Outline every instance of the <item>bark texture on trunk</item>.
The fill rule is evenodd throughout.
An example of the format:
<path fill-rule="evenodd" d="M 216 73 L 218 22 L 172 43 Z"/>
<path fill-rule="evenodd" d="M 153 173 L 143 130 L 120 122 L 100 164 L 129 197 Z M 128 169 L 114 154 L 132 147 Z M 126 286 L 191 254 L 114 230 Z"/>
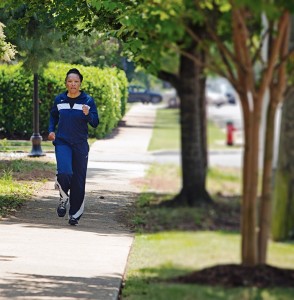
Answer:
<path fill-rule="evenodd" d="M 243 264 L 247 266 L 252 266 L 256 265 L 257 259 L 257 197 L 258 175 L 259 132 L 260 118 L 261 109 L 258 107 L 253 111 L 251 111 L 247 117 L 248 119 L 248 138 L 245 142 L 245 147 L 243 164 L 244 164 L 246 172 L 243 173 L 245 177 L 243 183 L 242 215 L 242 224 L 241 228 L 242 236 L 242 252 Z M 256 103 L 258 100 L 254 99 Z"/>
<path fill-rule="evenodd" d="M 237 70 L 238 91 L 239 91 L 243 114 L 244 126 L 244 146 L 243 169 L 243 186 L 242 209 L 241 225 L 242 243 L 241 248 L 242 264 L 248 266 L 254 266 L 257 261 L 257 233 L 256 229 L 257 221 L 257 204 L 256 206 L 257 196 L 258 168 L 259 136 L 259 131 L 261 107 L 261 97 L 256 91 L 254 81 L 254 72 L 249 50 L 246 45 L 249 35 L 248 29 L 246 26 L 245 11 L 234 7 L 232 16 L 233 38 L 236 56 L 238 62 L 236 66 Z"/>
<path fill-rule="evenodd" d="M 272 230 L 272 236 L 274 240 L 285 240 L 294 237 L 294 150 L 294 121 L 293 117 L 294 113 L 294 90 L 285 100 L 283 105 L 282 120 L 279 151 L 278 165 L 275 176 L 275 184 L 273 196 L 273 207 Z"/>
<path fill-rule="evenodd" d="M 262 186 L 262 190 L 260 199 L 259 212 L 259 221 L 258 244 L 258 264 L 266 264 L 267 246 L 268 242 L 270 225 L 271 215 L 271 202 L 272 180 L 273 149 L 274 137 L 274 133 L 276 110 L 276 104 L 270 101 L 269 107 L 267 113 L 266 130 L 265 137 L 264 156 L 263 167 Z"/>
<path fill-rule="evenodd" d="M 264 144 L 264 159 L 263 163 L 262 186 L 259 209 L 259 223 L 258 246 L 258 264 L 266 264 L 267 258 L 267 252 L 268 240 L 270 236 L 270 232 L 272 207 L 273 174 L 274 139 L 277 106 L 283 101 L 283 95 L 285 91 L 286 83 L 286 61 L 284 60 L 274 72 L 275 81 L 272 81 L 269 91 L 270 91 L 270 95 L 269 104 L 267 110 L 265 139 Z M 289 33 L 290 27 L 286 26 L 282 36 L 281 44 L 279 52 L 279 57 L 284 57 L 287 55 L 289 42 Z M 275 39 L 271 38 L 270 41 L 270 45 L 269 49 L 272 49 L 271 44 L 275 42 Z M 286 15 L 284 19 L 287 19 Z"/>
<path fill-rule="evenodd" d="M 244 142 L 243 175 L 243 188 L 242 211 L 241 227 L 242 237 L 242 264 L 248 266 L 254 266 L 258 264 L 258 242 L 257 209 L 259 162 L 259 134 L 261 114 L 265 92 L 273 81 L 275 81 L 274 74 L 275 68 L 280 56 L 282 57 L 283 40 L 289 24 L 289 13 L 284 11 L 279 20 L 277 34 L 271 46 L 271 52 L 268 59 L 267 64 L 261 75 L 260 83 L 256 85 L 252 58 L 248 47 L 247 46 L 250 34 L 246 22 L 246 11 L 237 7 L 233 7 L 232 15 L 233 41 L 236 55 L 237 85 L 236 87 L 240 95 L 243 112 L 245 136 Z"/>
<path fill-rule="evenodd" d="M 205 88 L 205 80 L 203 80 L 203 70 L 187 57 L 182 55 L 180 59 L 180 70 L 178 92 L 181 100 L 180 109 L 181 133 L 182 167 L 182 189 L 179 195 L 174 200 L 180 204 L 193 206 L 204 203 L 209 203 L 212 201 L 206 189 L 207 158 L 206 141 L 206 119 L 204 94 Z M 192 55 L 197 55 L 193 47 L 190 51 Z"/>

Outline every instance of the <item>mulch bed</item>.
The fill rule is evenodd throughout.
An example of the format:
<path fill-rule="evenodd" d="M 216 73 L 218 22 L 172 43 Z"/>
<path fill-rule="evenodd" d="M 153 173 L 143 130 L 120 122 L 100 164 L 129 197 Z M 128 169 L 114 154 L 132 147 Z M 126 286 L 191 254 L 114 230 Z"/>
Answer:
<path fill-rule="evenodd" d="M 275 267 L 268 265 L 261 265 L 254 267 L 249 267 L 233 264 L 229 264 L 227 265 L 219 265 L 211 267 L 183 276 L 182 276 L 169 280 L 169 282 L 178 283 L 211 285 L 215 286 L 232 287 L 256 287 L 260 288 L 279 287 L 290 287 L 294 288 L 294 269 L 284 269 Z"/>

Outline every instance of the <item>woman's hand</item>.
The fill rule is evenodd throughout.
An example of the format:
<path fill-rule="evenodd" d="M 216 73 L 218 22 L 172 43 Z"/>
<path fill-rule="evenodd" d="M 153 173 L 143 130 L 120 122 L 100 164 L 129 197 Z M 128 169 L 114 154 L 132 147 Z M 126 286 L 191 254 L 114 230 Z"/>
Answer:
<path fill-rule="evenodd" d="M 89 109 L 91 108 L 87 105 L 83 105 L 82 110 L 85 116 L 86 114 L 86 117 L 89 113 Z"/>
<path fill-rule="evenodd" d="M 50 132 L 48 135 L 48 140 L 50 141 L 54 141 L 55 139 L 55 133 L 54 132 Z"/>

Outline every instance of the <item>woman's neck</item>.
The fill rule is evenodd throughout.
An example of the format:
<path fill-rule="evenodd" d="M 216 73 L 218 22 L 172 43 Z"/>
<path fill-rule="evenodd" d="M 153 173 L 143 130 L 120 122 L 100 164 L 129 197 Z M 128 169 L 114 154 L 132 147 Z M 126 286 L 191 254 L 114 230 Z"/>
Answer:
<path fill-rule="evenodd" d="M 67 92 L 67 96 L 70 98 L 78 98 L 76 97 L 80 96 L 81 92 L 80 91 L 76 93 L 73 93 Z"/>

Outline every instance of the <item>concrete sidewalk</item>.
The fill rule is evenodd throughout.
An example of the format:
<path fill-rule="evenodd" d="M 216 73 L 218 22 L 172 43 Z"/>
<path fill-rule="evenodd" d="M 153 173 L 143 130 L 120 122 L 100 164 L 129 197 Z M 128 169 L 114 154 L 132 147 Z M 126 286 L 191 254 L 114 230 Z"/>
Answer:
<path fill-rule="evenodd" d="M 0 221 L 0 299 L 38 299 L 63 300 L 78 299 L 105 300 L 118 298 L 119 291 L 133 239 L 133 235 L 120 221 L 120 216 L 134 200 L 138 192 L 132 182 L 134 178 L 142 177 L 150 160 L 147 154 L 147 147 L 151 136 L 155 113 L 155 106 L 134 105 L 125 118 L 125 126 L 119 127 L 112 138 L 99 141 L 93 144 L 90 151 L 86 190 L 86 201 L 85 212 L 77 227 L 69 226 L 67 218 L 58 218 L 55 212 L 58 198 L 57 191 L 53 189 L 53 182 L 49 182 L 39 191 L 34 199 L 26 204 L 15 216 Z"/>

